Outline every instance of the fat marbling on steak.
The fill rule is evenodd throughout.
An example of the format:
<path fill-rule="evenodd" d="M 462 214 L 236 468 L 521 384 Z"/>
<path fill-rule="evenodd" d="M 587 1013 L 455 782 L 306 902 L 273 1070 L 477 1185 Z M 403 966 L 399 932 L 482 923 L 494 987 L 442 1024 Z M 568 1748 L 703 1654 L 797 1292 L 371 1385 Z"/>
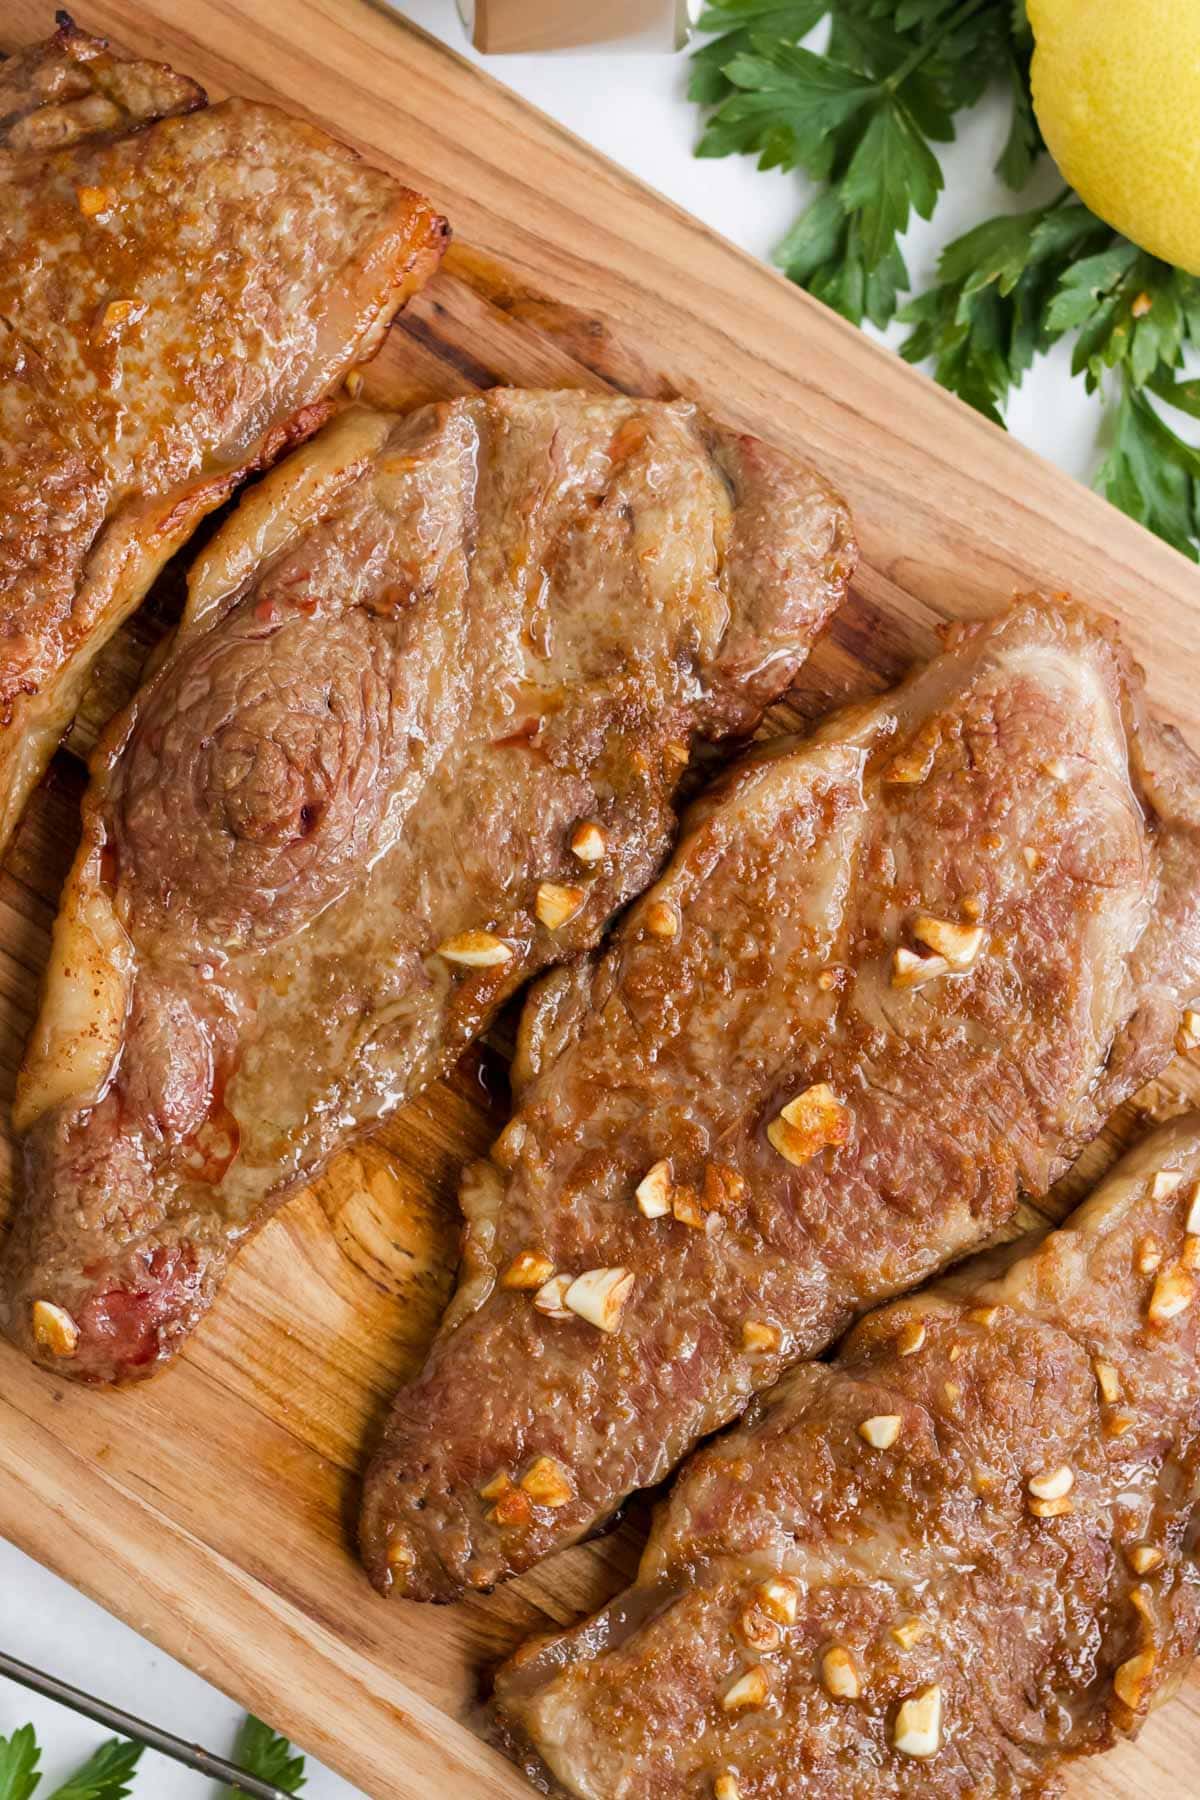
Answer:
<path fill-rule="evenodd" d="M 526 1005 L 512 1122 L 462 1186 L 469 1233 L 462 1288 L 420 1377 L 400 1393 L 368 1480 L 361 1539 L 369 1572 L 382 1588 L 433 1600 L 492 1583 L 594 1530 L 631 1491 L 656 1483 L 703 1436 L 731 1420 L 790 1363 L 829 1344 L 862 1308 L 911 1285 L 982 1239 L 1013 1212 L 1020 1187 L 1042 1194 L 1114 1106 L 1170 1058 L 1182 1005 L 1200 985 L 1200 768 L 1181 742 L 1145 717 L 1139 679 L 1110 630 L 1073 606 L 1028 601 L 991 625 L 961 629 L 954 646 L 898 691 L 752 758 L 693 810 L 672 863 L 601 956 L 549 977 Z"/>
<path fill-rule="evenodd" d="M 234 99 L 209 107 L 202 89 L 163 65 L 120 58 L 61 16 L 60 30 L 47 42 L 0 63 L 0 851 L 77 705 L 95 655 L 204 515 L 224 501 L 243 477 L 313 431 L 328 413 L 326 398 L 352 363 L 374 352 L 395 310 L 434 272 L 447 229 L 426 203 L 316 128 L 268 106 Z"/>
<path fill-rule="evenodd" d="M 1174 1693 L 1200 1643 L 1200 1588 L 1195 1561 L 1200 1475 L 1200 1117 L 1158 1131 L 1134 1151 L 1071 1220 L 996 1280 L 970 1274 L 868 1316 L 829 1366 L 803 1365 L 753 1405 L 746 1420 L 687 1464 L 658 1515 L 635 1585 L 596 1618 L 520 1652 L 499 1675 L 497 1694 L 519 1752 L 533 1749 L 566 1790 L 590 1800 L 775 1800 L 916 1800 L 1011 1799 L 1059 1794 L 1062 1764 L 1136 1733 L 1148 1711 Z"/>
<path fill-rule="evenodd" d="M 194 571 L 185 621 L 168 659 L 100 744 L 84 809 L 84 835 L 56 927 L 47 991 L 18 1088 L 21 1199 L 2 1273 L 0 1316 L 19 1343 L 60 1371 L 96 1382 L 145 1373 L 171 1354 L 211 1301 L 229 1258 L 250 1231 L 351 1132 L 374 1124 L 451 1064 L 527 975 L 597 942 L 611 912 L 650 881 L 671 843 L 673 795 L 694 738 L 746 731 L 790 681 L 848 582 L 855 554 L 846 511 L 812 471 L 752 438 L 722 433 L 689 405 L 502 390 L 398 418 L 353 408 L 250 493 Z"/>

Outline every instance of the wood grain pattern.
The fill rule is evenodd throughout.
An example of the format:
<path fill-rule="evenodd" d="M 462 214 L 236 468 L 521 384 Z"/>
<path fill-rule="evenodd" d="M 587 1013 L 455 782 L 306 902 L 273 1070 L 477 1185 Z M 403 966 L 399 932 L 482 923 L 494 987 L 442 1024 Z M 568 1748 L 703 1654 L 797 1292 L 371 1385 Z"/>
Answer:
<path fill-rule="evenodd" d="M 500 381 L 691 394 L 725 418 L 812 454 L 853 502 L 865 555 L 855 591 L 775 725 L 809 719 L 833 700 L 886 684 L 932 647 L 939 620 L 991 611 L 1016 587 L 1065 587 L 1117 614 L 1148 668 L 1158 708 L 1200 742 L 1196 645 L 1200 586 L 1191 566 L 806 298 L 612 167 L 479 72 L 363 0 L 81 0 L 81 23 L 198 76 L 211 89 L 273 97 L 317 117 L 432 196 L 453 220 L 459 238 L 443 272 L 394 330 L 368 381 L 368 394 L 398 407 Z M 485 1147 L 504 1114 L 503 1034 L 366 1144 L 344 1154 L 244 1255 L 215 1311 L 178 1366 L 141 1391 L 98 1395 L 61 1387 L 0 1348 L 0 1530 L 247 1705 L 255 1707 L 374 1796 L 523 1795 L 524 1783 L 477 1735 L 488 1668 L 525 1633 L 600 1601 L 633 1569 L 643 1506 L 617 1532 L 490 1596 L 438 1611 L 384 1604 L 365 1585 L 349 1545 L 363 1452 L 396 1381 L 418 1363 L 450 1284 L 456 1239 L 455 1180 L 462 1158 Z M 36 798 L 0 879 L 0 1076 L 7 1097 L 33 1009 L 57 889 L 71 853 L 86 749 L 169 619 L 178 594 L 170 579 L 104 657 L 81 717 Z M 1200 1755 L 1200 1680 L 1194 1679 L 1141 1740 L 1074 1773 L 1070 1793 L 1123 1800 L 1182 1793 Z M 1200 1071 L 1178 1063 L 1120 1119 L 1054 1199 L 1060 1213 L 1135 1127 L 1138 1111 L 1161 1117 L 1200 1095 Z M 50 0 L 4 0 L 0 50 L 50 30 Z M 10 1150 L 0 1137 L 0 1192 L 8 1193 Z"/>

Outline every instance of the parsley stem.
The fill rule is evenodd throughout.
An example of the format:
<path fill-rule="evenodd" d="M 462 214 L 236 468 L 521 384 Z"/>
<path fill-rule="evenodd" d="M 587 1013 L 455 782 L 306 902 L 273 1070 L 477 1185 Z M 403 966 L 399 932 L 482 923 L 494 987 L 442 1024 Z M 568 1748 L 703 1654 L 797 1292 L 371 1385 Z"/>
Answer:
<path fill-rule="evenodd" d="M 981 9 L 986 0 L 965 0 L 964 4 L 928 38 L 914 47 L 909 56 L 880 84 L 883 89 L 893 94 L 933 51 L 943 37 L 965 23 Z"/>

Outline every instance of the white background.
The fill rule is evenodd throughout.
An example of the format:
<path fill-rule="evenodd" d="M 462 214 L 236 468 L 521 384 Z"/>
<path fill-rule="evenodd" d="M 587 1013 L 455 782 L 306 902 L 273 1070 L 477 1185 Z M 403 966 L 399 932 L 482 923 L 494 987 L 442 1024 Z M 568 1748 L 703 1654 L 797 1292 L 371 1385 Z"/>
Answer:
<path fill-rule="evenodd" d="M 804 202 L 804 184 L 796 176 L 759 173 L 747 159 L 697 162 L 692 155 L 699 114 L 686 100 L 686 57 L 606 52 L 482 59 L 500 79 L 751 253 L 767 257 Z M 0 1542 L 0 1647 L 213 1749 L 228 1751 L 240 1716 L 230 1702 L 10 1547 Z M 980 107 L 945 160 L 949 186 L 933 227 L 918 226 L 908 241 L 910 270 L 919 285 L 931 279 L 939 245 L 989 212 L 1014 205 L 991 172 L 1008 127 L 1001 103 Z M 1010 425 L 1019 436 L 1086 480 L 1097 458 L 1095 408 L 1068 372 L 1066 351 L 1060 351 L 1032 374 L 1010 410 Z M 46 1772 L 58 1778 L 90 1751 L 101 1735 L 96 1728 L 0 1682 L 0 1736 L 32 1718 L 44 1747 Z M 155 1757 L 146 1757 L 135 1793 L 142 1800 L 201 1800 L 212 1791 L 204 1781 Z M 394 0 L 399 12 L 468 53 L 453 0 Z M 311 1763 L 307 1793 L 314 1800 L 347 1800 L 357 1790 Z"/>

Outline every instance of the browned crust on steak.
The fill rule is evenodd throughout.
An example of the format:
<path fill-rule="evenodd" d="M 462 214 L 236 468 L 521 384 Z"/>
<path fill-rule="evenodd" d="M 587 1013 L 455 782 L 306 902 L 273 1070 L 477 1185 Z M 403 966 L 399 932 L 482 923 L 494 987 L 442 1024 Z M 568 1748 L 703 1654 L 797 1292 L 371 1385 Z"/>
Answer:
<path fill-rule="evenodd" d="M 128 60 L 64 21 L 53 37 L 0 66 L 0 428 L 0 850 L 76 705 L 95 654 L 208 510 L 326 416 L 322 403 L 354 362 L 373 353 L 397 307 L 433 273 L 445 245 L 446 225 L 427 204 L 317 129 L 270 107 L 234 99 L 209 108 L 202 89 L 161 64 Z"/>
<path fill-rule="evenodd" d="M 1200 1190 L 1200 1117 L 1164 1128 L 1137 1147 L 1071 1220 L 997 1279 L 969 1273 L 869 1316 L 850 1336 L 832 1367 L 801 1367 L 753 1405 L 744 1422 L 689 1462 L 659 1512 L 635 1585 L 594 1619 L 526 1646 L 499 1674 L 496 1694 L 510 1742 L 542 1756 L 563 1790 L 601 1800 L 632 1792 L 669 1800 L 701 1800 L 722 1772 L 732 1772 L 743 1800 L 784 1793 L 799 1800 L 878 1800 L 984 1792 L 1000 1800 L 1059 1794 L 1062 1766 L 1138 1733 L 1147 1713 L 1173 1693 L 1200 1643 L 1195 1510 L 1200 1497 L 1200 1303 L 1165 1308 L 1163 1283 L 1183 1278 L 1200 1242 L 1187 1228 Z M 941 1722 L 926 1756 L 900 1749 L 902 1705 L 934 1690 Z M 765 1671 L 766 1703 L 730 1713 L 720 1699 L 749 1665 Z M 769 1629 L 762 1584 L 783 1580 L 793 1613 Z M 830 1693 L 830 1652 L 852 1670 L 858 1693 Z M 863 1439 L 868 1420 L 895 1422 L 895 1440 L 878 1449 Z"/>
<path fill-rule="evenodd" d="M 790 680 L 848 583 L 855 553 L 846 510 L 811 469 L 752 440 L 727 436 L 687 403 L 503 390 L 398 417 L 352 407 L 249 494 L 193 570 L 186 619 L 167 657 L 99 745 L 84 806 L 84 836 L 57 921 L 46 995 L 17 1089 L 22 1194 L 4 1264 L 0 1315 L 14 1339 L 57 1373 L 88 1381 L 134 1379 L 162 1366 L 204 1315 L 239 1244 L 355 1130 L 367 1130 L 453 1062 L 525 978 L 596 943 L 612 914 L 655 875 L 674 831 L 673 797 L 695 738 L 747 729 Z M 59 1307 L 78 1334 L 63 1350 L 37 1333 L 38 1303 Z M 769 554 L 760 540 L 766 499 L 777 529 Z M 599 847 L 573 847 L 584 826 Z"/>
<path fill-rule="evenodd" d="M 692 809 L 672 864 L 596 960 L 547 978 L 527 1004 L 515 1072 L 516 1114 L 489 1157 L 463 1179 L 467 1240 L 462 1286 L 421 1376 L 401 1391 L 366 1484 L 361 1546 L 379 1587 L 427 1600 L 490 1584 L 589 1533 L 634 1489 L 651 1485 L 794 1360 L 820 1352 L 865 1308 L 973 1248 L 1012 1214 L 1020 1188 L 1042 1194 L 1121 1100 L 1171 1057 L 1180 1013 L 1200 985 L 1196 760 L 1145 716 L 1138 677 L 1110 627 L 1071 605 L 1026 600 L 999 621 L 958 632 L 946 654 L 894 694 L 824 725 L 807 744 L 777 743 L 752 756 Z M 509 1272 L 529 1253 L 571 1281 L 592 1269 L 627 1273 L 617 1317 L 542 1308 Z M 635 1191 L 662 1164 L 670 1180 L 665 1215 L 644 1216 Z M 521 1485 L 546 1457 L 560 1472 L 550 1505 L 531 1499 Z M 964 958 L 955 968 L 920 934 L 949 932 Z"/>

